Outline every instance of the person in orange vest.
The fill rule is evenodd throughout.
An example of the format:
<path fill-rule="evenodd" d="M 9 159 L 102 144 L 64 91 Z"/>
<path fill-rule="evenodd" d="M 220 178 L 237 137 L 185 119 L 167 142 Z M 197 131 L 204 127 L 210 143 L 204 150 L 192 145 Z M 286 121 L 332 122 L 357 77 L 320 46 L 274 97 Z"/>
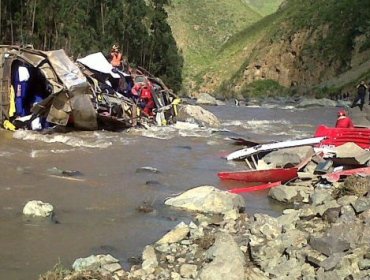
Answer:
<path fill-rule="evenodd" d="M 352 121 L 351 118 L 349 118 L 344 110 L 340 110 L 338 113 L 338 116 L 335 127 L 338 128 L 353 128 L 354 126 Z"/>
<path fill-rule="evenodd" d="M 119 50 L 119 49 L 118 45 L 113 45 L 111 50 L 110 57 L 110 62 L 112 66 L 117 68 L 121 70 L 122 70 L 122 54 Z"/>

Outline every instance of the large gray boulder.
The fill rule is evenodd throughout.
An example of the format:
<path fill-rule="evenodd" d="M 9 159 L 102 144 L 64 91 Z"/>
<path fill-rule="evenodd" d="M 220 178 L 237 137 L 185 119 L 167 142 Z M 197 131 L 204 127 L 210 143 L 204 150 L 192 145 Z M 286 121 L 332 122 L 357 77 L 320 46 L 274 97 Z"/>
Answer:
<path fill-rule="evenodd" d="M 206 110 L 199 106 L 195 105 L 180 105 L 178 109 L 178 113 L 177 118 L 178 121 L 191 122 L 195 122 L 205 126 L 215 127 L 219 127 L 220 126 L 220 122 L 214 114 Z"/>
<path fill-rule="evenodd" d="M 219 190 L 212 186 L 201 186 L 189 190 L 176 197 L 170 198 L 165 201 L 165 204 L 171 206 L 191 211 L 196 211 L 206 213 L 222 214 L 226 213 L 231 210 L 235 209 L 240 210 L 245 208 L 245 202 L 243 198 L 239 195 Z"/>
<path fill-rule="evenodd" d="M 230 234 L 221 232 L 216 235 L 215 244 L 206 252 L 208 259 L 212 260 L 209 264 L 205 265 L 202 270 L 201 270 L 197 279 L 202 280 L 222 280 L 226 279 L 231 280 L 241 280 L 245 279 L 245 269 L 244 271 L 245 258 L 243 253 L 240 249 L 238 245 Z"/>

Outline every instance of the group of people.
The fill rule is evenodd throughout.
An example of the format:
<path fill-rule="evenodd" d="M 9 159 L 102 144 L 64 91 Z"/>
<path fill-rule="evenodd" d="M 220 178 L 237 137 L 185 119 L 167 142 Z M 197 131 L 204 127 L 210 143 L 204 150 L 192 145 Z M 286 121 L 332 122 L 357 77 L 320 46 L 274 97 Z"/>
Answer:
<path fill-rule="evenodd" d="M 147 79 L 144 81 L 133 84 L 131 80 L 127 82 L 122 76 L 118 84 L 117 89 L 127 97 L 135 100 L 145 116 L 149 117 L 153 117 L 153 111 L 155 104 L 153 97 L 154 85 Z M 132 71 L 127 61 L 124 57 L 120 51 L 118 44 L 114 44 L 111 49 L 111 51 L 108 56 L 108 60 L 113 67 L 121 71 L 128 72 L 130 75 Z"/>

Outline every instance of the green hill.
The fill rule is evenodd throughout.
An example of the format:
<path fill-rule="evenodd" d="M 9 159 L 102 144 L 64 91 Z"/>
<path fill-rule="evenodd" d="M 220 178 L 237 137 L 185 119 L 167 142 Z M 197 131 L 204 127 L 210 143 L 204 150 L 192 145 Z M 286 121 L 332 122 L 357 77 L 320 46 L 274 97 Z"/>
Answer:
<path fill-rule="evenodd" d="M 178 45 L 182 52 L 185 60 L 184 67 L 184 87 L 189 95 L 194 91 L 202 90 L 199 86 L 208 78 L 203 75 L 212 67 L 224 67 L 216 61 L 222 61 L 218 55 L 221 48 L 231 37 L 262 18 L 263 14 L 274 5 L 265 5 L 252 8 L 248 5 L 248 1 L 236 0 L 207 0 L 203 1 L 195 0 L 173 0 L 171 5 L 168 9 L 169 21 Z M 277 3 L 282 0 L 271 0 L 265 2 L 272 3 Z M 264 8 L 260 12 L 258 8 Z"/>

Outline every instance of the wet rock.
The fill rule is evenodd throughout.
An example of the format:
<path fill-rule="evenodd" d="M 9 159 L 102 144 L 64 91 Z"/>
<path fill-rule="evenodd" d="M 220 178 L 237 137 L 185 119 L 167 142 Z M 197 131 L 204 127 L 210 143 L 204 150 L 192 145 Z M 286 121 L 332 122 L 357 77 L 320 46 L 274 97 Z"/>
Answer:
<path fill-rule="evenodd" d="M 45 203 L 41 201 L 34 200 L 32 201 L 27 202 L 23 209 L 23 214 L 26 215 L 37 217 L 51 217 L 53 214 L 54 209 L 52 205 L 48 203 Z"/>
<path fill-rule="evenodd" d="M 150 213 L 154 211 L 154 208 L 149 202 L 145 201 L 135 209 L 139 212 L 146 213 Z"/>
<path fill-rule="evenodd" d="M 193 120 L 198 123 L 205 126 L 216 127 L 220 127 L 220 122 L 215 115 L 199 106 L 195 105 L 181 105 L 180 107 L 179 105 L 178 115 L 177 117 L 178 121 L 189 121 Z"/>
<path fill-rule="evenodd" d="M 168 199 L 164 202 L 167 205 L 192 211 L 197 211 L 207 213 L 217 213 L 221 214 L 229 211 L 235 209 L 239 210 L 245 208 L 245 201 L 241 196 L 227 192 L 221 191 L 211 186 L 201 186 L 189 190 L 176 197 Z"/>
<path fill-rule="evenodd" d="M 182 240 L 188 235 L 190 230 L 188 226 L 184 223 L 182 222 L 179 224 L 172 230 L 163 236 L 157 243 L 158 244 L 174 243 L 178 242 Z"/>
<path fill-rule="evenodd" d="M 74 177 L 82 176 L 83 175 L 80 171 L 74 170 L 63 170 L 61 174 L 65 176 Z"/>
<path fill-rule="evenodd" d="M 145 182 L 146 185 L 153 186 L 161 186 L 161 183 L 158 181 L 153 180 L 149 180 Z"/>
<path fill-rule="evenodd" d="M 152 173 L 157 174 L 161 172 L 156 168 L 147 166 L 143 167 L 141 167 L 136 169 L 136 173 Z"/>
<path fill-rule="evenodd" d="M 221 233 L 221 232 L 216 235 L 216 240 L 214 245 L 207 251 L 207 255 L 208 259 L 212 260 L 210 263 L 205 265 L 200 272 L 198 278 L 200 280 L 222 280 L 226 279 L 231 280 L 239 280 L 244 278 L 245 273 L 244 268 L 245 260 L 244 255 L 241 251 L 237 244 L 232 237 L 232 236 L 226 233 Z"/>

